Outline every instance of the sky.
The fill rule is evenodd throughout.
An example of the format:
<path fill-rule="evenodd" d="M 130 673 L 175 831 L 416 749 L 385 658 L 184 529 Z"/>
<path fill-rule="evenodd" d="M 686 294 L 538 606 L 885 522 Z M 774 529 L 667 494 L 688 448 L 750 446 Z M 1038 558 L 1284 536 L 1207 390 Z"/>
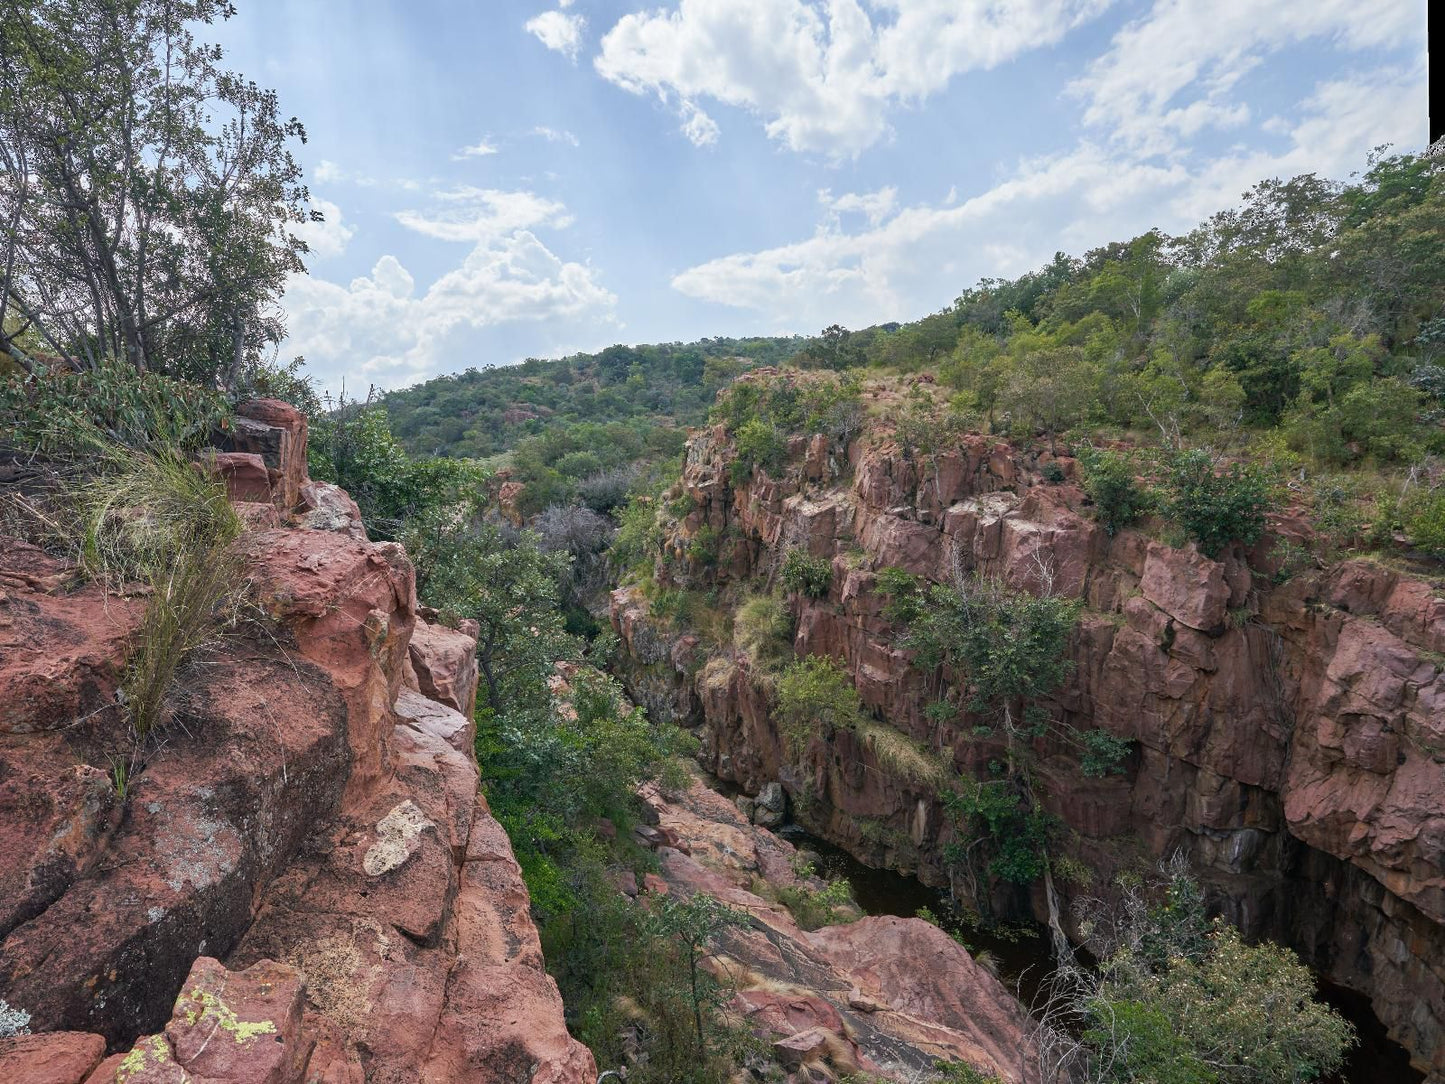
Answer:
<path fill-rule="evenodd" d="M 982 276 L 1015 276 L 1046 263 L 1058 249 L 1075 254 L 1155 228 L 1179 233 L 1237 200 L 1257 180 L 1311 172 L 1341 180 L 1362 168 L 1372 147 L 1420 150 L 1427 141 L 1426 0 L 641 0 L 238 0 L 238 15 L 208 30 L 233 69 L 278 92 L 283 113 L 301 118 L 310 138 L 295 149 L 324 222 L 305 226 L 309 274 L 290 281 L 284 299 L 290 335 L 281 356 L 301 355 L 325 389 L 402 388 L 435 375 L 629 343 L 679 341 L 719 335 L 814 333 L 833 322 L 856 328 L 938 312 Z"/>

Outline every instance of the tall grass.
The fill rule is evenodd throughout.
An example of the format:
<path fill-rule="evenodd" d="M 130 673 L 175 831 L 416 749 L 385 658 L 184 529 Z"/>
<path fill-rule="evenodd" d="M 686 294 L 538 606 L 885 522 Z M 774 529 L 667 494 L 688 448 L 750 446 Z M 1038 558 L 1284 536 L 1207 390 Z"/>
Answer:
<path fill-rule="evenodd" d="M 212 642 L 233 616 L 244 568 L 234 544 L 242 526 L 226 495 L 225 484 L 199 470 L 171 449 L 149 454 L 117 449 L 106 453 L 96 474 L 74 488 L 80 523 L 79 562 L 88 576 L 118 589 L 139 583 L 150 589 L 146 611 L 134 635 L 121 695 L 137 739 L 143 739 L 164 719 L 167 697 L 179 669 L 197 650 Z"/>

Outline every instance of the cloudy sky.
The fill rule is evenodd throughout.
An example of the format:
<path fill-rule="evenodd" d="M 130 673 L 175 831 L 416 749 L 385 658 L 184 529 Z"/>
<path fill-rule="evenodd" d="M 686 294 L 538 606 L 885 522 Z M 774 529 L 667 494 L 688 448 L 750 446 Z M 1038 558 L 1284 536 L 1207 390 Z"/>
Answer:
<path fill-rule="evenodd" d="M 1377 144 L 1422 148 L 1427 120 L 1424 0 L 579 0 L 238 0 L 239 16 L 212 31 L 234 68 L 272 88 L 310 130 L 300 155 L 326 224 L 309 227 L 311 273 L 289 287 L 290 343 L 329 388 L 400 387 L 433 375 L 628 342 L 683 340 L 718 334 L 813 332 L 833 322 L 855 327 L 937 311 L 980 276 L 1020 274 L 1062 249 L 1075 253 L 1152 227 L 1181 231 L 1236 198 L 1257 179 L 1308 172 L 1346 178 Z"/>

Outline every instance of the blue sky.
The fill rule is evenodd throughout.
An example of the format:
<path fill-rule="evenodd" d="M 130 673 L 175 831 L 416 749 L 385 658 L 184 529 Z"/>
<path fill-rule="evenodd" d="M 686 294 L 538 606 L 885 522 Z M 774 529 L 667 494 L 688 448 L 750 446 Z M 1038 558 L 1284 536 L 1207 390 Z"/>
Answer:
<path fill-rule="evenodd" d="M 1015 275 L 1045 262 L 1059 247 L 1074 253 L 1155 227 L 1181 232 L 1262 178 L 1309 172 L 1344 178 L 1381 142 L 1416 150 L 1427 140 L 1425 0 L 1261 2 L 1254 0 L 639 0 L 239 0 L 239 15 L 211 31 L 233 68 L 278 91 L 283 110 L 304 120 L 311 139 L 298 152 L 326 224 L 307 228 L 310 275 L 292 281 L 285 298 L 291 334 L 283 355 L 302 354 L 327 388 L 399 387 L 442 373 L 630 342 L 685 340 L 708 335 L 811 333 L 834 321 L 854 328 L 934 312 L 983 275 Z"/>

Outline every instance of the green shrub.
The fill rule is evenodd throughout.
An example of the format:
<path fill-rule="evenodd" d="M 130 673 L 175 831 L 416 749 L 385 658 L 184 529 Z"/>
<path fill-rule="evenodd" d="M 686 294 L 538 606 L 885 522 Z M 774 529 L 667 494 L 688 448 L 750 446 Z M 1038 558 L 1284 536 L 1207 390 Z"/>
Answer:
<path fill-rule="evenodd" d="M 746 483 L 755 470 L 761 470 L 771 475 L 777 474 L 785 463 L 786 445 L 782 436 L 773 426 L 756 418 L 750 418 L 735 431 L 735 457 L 729 465 L 729 478 L 733 485 L 740 486 Z"/>
<path fill-rule="evenodd" d="M 1212 456 L 1201 448 L 1177 453 L 1172 462 L 1169 475 L 1169 491 L 1165 510 L 1198 544 L 1201 551 L 1210 557 L 1217 557 L 1230 542 L 1237 541 L 1250 546 L 1262 535 L 1265 524 L 1265 512 L 1272 504 L 1272 486 L 1259 468 L 1234 463 L 1222 471 L 1217 470 Z"/>
<path fill-rule="evenodd" d="M 1086 776 L 1099 777 L 1124 774 L 1123 761 L 1128 757 L 1134 744 L 1132 740 L 1118 737 L 1100 729 L 1093 729 L 1079 733 L 1082 744 L 1081 769 Z"/>
<path fill-rule="evenodd" d="M 1407 537 L 1412 546 L 1434 557 L 1445 558 L 1445 488 L 1407 503 L 1405 527 Z"/>
<path fill-rule="evenodd" d="M 781 579 L 786 590 L 800 593 L 810 598 L 826 597 L 832 581 L 832 562 L 824 557 L 813 557 L 800 548 L 791 548 L 786 552 L 781 571 Z"/>
<path fill-rule="evenodd" d="M 33 378 L 16 373 L 0 376 L 0 429 L 4 442 L 24 451 L 50 455 L 94 454 L 115 443 L 133 448 L 176 447 L 192 449 L 204 443 L 229 415 L 229 408 L 221 394 L 156 373 L 141 373 L 121 362 L 107 362 L 87 372 L 64 370 L 38 372 Z"/>
<path fill-rule="evenodd" d="M 717 564 L 720 553 L 722 537 L 721 532 L 707 524 L 698 529 L 688 544 L 687 552 L 689 560 L 696 564 L 711 567 Z"/>
<path fill-rule="evenodd" d="M 825 656 L 806 656 L 787 667 L 778 678 L 777 689 L 780 724 L 793 756 L 799 756 L 814 733 L 821 728 L 854 729 L 862 715 L 861 700 L 846 673 L 832 658 Z"/>
<path fill-rule="evenodd" d="M 645 495 L 635 495 L 619 514 L 619 524 L 608 552 L 609 560 L 615 568 L 627 572 L 650 571 L 661 544 L 662 532 L 658 523 L 657 508 L 652 497 Z"/>
<path fill-rule="evenodd" d="M 838 878 L 827 882 L 823 889 L 815 889 L 803 883 L 779 888 L 775 891 L 779 901 L 787 908 L 800 928 L 809 931 L 846 921 L 856 920 L 860 915 L 852 896 L 851 887 L 846 879 Z"/>
<path fill-rule="evenodd" d="M 1128 459 L 1110 451 L 1089 451 L 1081 457 L 1084 470 L 1084 489 L 1093 502 L 1095 515 L 1110 536 L 1135 522 L 1138 518 L 1151 510 L 1154 502 L 1151 494 L 1137 482 L 1134 464 Z"/>
<path fill-rule="evenodd" d="M 311 477 L 340 485 L 356 501 L 372 538 L 397 539 L 406 531 L 409 522 L 435 510 L 483 499 L 492 474 L 476 461 L 427 456 L 410 457 L 392 435 L 386 410 L 374 403 L 345 401 L 312 423 L 308 445 L 308 460 Z M 523 495 L 529 500 L 543 500 L 543 488 L 529 486 Z"/>

